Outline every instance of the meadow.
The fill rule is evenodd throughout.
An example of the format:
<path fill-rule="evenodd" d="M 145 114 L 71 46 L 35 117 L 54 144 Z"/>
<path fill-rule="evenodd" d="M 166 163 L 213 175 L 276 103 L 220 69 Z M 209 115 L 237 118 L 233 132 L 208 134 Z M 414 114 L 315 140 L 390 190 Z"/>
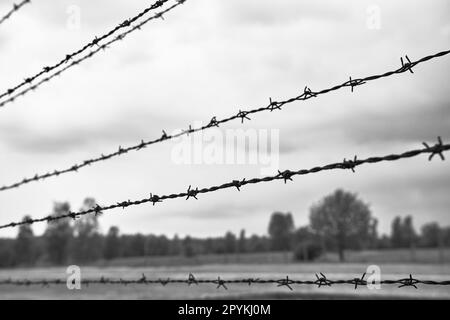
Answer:
<path fill-rule="evenodd" d="M 182 260 L 164 261 L 160 258 L 141 258 L 113 261 L 108 265 L 104 262 L 94 266 L 80 266 L 84 279 L 104 277 L 130 279 L 140 278 L 144 273 L 147 278 L 174 278 L 187 279 L 189 273 L 195 274 L 196 278 L 215 278 L 219 276 L 223 279 L 244 278 L 284 278 L 287 274 L 291 279 L 315 280 L 315 273 L 323 272 L 329 279 L 360 277 L 370 264 L 377 264 L 381 269 L 381 279 L 395 279 L 408 277 L 410 273 L 419 279 L 436 280 L 450 279 L 450 250 L 443 251 L 445 261 L 438 264 L 436 259 L 442 259 L 442 252 L 421 249 L 416 251 L 412 258 L 410 250 L 368 251 L 348 253 L 348 263 L 336 263 L 332 254 L 322 257 L 320 261 L 309 263 L 294 263 L 284 253 L 257 254 L 222 257 L 207 256 L 191 258 L 189 264 Z M 228 290 L 221 288 L 217 289 L 214 285 L 170 285 L 165 286 L 159 285 L 94 285 L 84 286 L 79 290 L 68 290 L 65 285 L 54 285 L 49 287 L 35 286 L 18 287 L 14 286 L 0 286 L 0 299 L 209 299 L 213 298 L 248 299 L 278 298 L 283 299 L 392 299 L 396 298 L 417 299 L 450 299 L 450 288 L 446 286 L 432 286 L 420 285 L 418 289 L 411 287 L 399 288 L 395 285 L 382 285 L 380 290 L 371 290 L 363 286 L 355 290 L 352 284 L 318 288 L 312 285 L 294 286 L 292 291 L 285 287 L 258 284 L 250 286 L 243 284 L 227 285 Z M 43 268 L 0 270 L 0 279 L 66 279 L 66 267 L 41 267 Z M 234 259 L 240 259 L 239 264 Z"/>

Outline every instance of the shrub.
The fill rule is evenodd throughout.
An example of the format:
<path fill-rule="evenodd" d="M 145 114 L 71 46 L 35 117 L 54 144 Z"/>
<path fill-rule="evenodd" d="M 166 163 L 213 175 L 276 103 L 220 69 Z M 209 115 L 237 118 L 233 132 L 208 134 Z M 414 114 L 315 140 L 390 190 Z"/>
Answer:
<path fill-rule="evenodd" d="M 323 252 L 322 247 L 320 244 L 313 242 L 309 241 L 298 244 L 294 249 L 294 259 L 297 261 L 312 261 L 316 259 L 320 256 L 321 256 Z"/>

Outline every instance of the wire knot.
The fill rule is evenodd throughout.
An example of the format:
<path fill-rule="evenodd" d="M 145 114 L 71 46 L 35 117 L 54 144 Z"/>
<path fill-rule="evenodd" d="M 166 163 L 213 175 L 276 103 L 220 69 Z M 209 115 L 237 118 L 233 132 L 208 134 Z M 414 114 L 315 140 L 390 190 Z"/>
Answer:
<path fill-rule="evenodd" d="M 272 102 L 272 98 L 269 98 L 270 104 L 269 103 L 269 108 L 270 112 L 271 112 L 277 109 L 280 110 L 281 110 L 281 104 L 279 102 L 273 101 Z"/>
<path fill-rule="evenodd" d="M 138 145 L 136 150 L 140 150 L 146 147 L 146 144 L 144 140 L 141 140 L 141 143 Z"/>
<path fill-rule="evenodd" d="M 407 61 L 406 63 L 403 59 L 403 57 L 400 58 L 402 66 L 401 71 L 403 72 L 407 70 L 408 70 L 412 73 L 414 73 L 412 69 L 413 64 L 412 63 L 407 55 L 405 57 Z"/>
<path fill-rule="evenodd" d="M 279 287 L 286 286 L 288 288 L 292 291 L 293 290 L 291 286 L 289 286 L 295 282 L 293 281 L 292 281 L 287 275 L 285 279 L 283 279 L 277 280 L 278 285 L 276 286 Z"/>
<path fill-rule="evenodd" d="M 74 221 L 77 219 L 77 214 L 74 212 L 69 212 L 68 215 L 68 217 L 72 218 Z"/>
<path fill-rule="evenodd" d="M 225 284 L 226 284 L 226 281 L 221 279 L 219 276 L 218 279 L 213 281 L 213 283 L 217 284 L 217 285 L 216 289 L 220 289 L 218 288 L 222 287 L 226 290 L 228 290 L 228 289 Z"/>
<path fill-rule="evenodd" d="M 236 187 L 238 191 L 240 191 L 241 183 L 241 182 L 237 180 L 233 180 L 232 182 L 233 186 L 234 186 Z"/>
<path fill-rule="evenodd" d="M 360 79 L 353 79 L 353 81 L 351 75 L 349 78 L 349 81 L 345 84 L 351 87 L 351 92 L 354 92 L 354 87 L 367 83 L 364 80 Z"/>
<path fill-rule="evenodd" d="M 93 208 L 95 215 L 96 216 L 100 215 L 102 212 L 102 207 L 98 204 L 96 204 L 94 208 L 93 206 Z"/>
<path fill-rule="evenodd" d="M 238 110 L 240 111 L 238 112 L 237 117 L 241 118 L 241 123 L 245 122 L 244 121 L 244 119 L 251 120 L 248 116 L 249 112 L 245 111 Z"/>
<path fill-rule="evenodd" d="M 431 161 L 435 155 L 439 155 L 439 156 L 443 162 L 445 159 L 443 152 L 444 150 L 444 146 L 441 137 L 438 137 L 438 141 L 434 146 L 430 147 L 427 143 L 423 142 L 423 144 L 427 150 L 427 151 L 431 153 L 428 159 Z"/>
<path fill-rule="evenodd" d="M 358 285 L 362 285 L 366 284 L 366 280 L 365 282 L 364 278 L 366 274 L 367 273 L 362 273 L 364 274 L 360 277 L 362 278 L 354 278 L 353 281 L 355 285 L 354 289 L 356 290 L 358 286 Z"/>
<path fill-rule="evenodd" d="M 187 195 L 186 200 L 187 200 L 192 197 L 192 198 L 196 198 L 194 199 L 199 200 L 197 199 L 197 195 L 199 192 L 197 187 L 194 191 L 194 189 L 191 189 L 191 185 L 190 185 L 187 191 Z"/>
<path fill-rule="evenodd" d="M 303 96 L 304 96 L 303 98 L 304 100 L 308 99 L 312 97 L 317 97 L 317 94 L 311 91 L 311 89 L 309 87 L 305 86 Z"/>
<path fill-rule="evenodd" d="M 129 199 L 128 201 L 124 201 L 116 203 L 118 204 L 116 205 L 123 208 L 121 209 L 124 209 L 129 206 L 131 205 L 131 201 Z"/>
<path fill-rule="evenodd" d="M 343 163 L 344 168 L 346 169 L 350 169 L 353 173 L 355 172 L 355 168 L 358 164 L 357 156 L 355 155 L 353 160 L 348 160 L 344 158 Z"/>
<path fill-rule="evenodd" d="M 143 272 L 142 276 L 138 281 L 138 283 L 147 283 L 147 279 L 144 273 Z"/>
<path fill-rule="evenodd" d="M 254 283 L 256 283 L 261 279 L 257 278 L 247 278 L 249 279 L 244 279 L 244 283 L 245 282 L 249 285 L 247 286 L 251 286 Z"/>
<path fill-rule="evenodd" d="M 217 117 L 213 117 L 210 121 L 208 125 L 208 127 L 219 127 L 219 124 L 216 118 Z"/>
<path fill-rule="evenodd" d="M 170 278 L 165 279 L 167 280 L 159 279 L 159 283 L 160 282 L 162 286 L 166 286 L 170 281 Z"/>
<path fill-rule="evenodd" d="M 316 273 L 315 275 L 317 279 L 315 282 L 315 284 L 317 284 L 319 288 L 322 286 L 331 286 L 331 281 L 327 279 L 325 275 L 322 273 L 320 273 L 321 276 L 319 277 Z"/>
<path fill-rule="evenodd" d="M 189 135 L 190 134 L 194 132 L 194 128 L 193 130 L 192 125 L 189 125 L 189 128 L 182 133 L 187 134 L 188 137 Z"/>
<path fill-rule="evenodd" d="M 195 284 L 198 285 L 198 282 L 195 277 L 192 273 L 190 273 L 188 279 L 187 283 L 190 287 L 191 284 Z"/>
<path fill-rule="evenodd" d="M 405 287 L 415 287 L 413 288 L 418 289 L 416 285 L 416 284 L 420 282 L 419 280 L 413 278 L 411 274 L 410 273 L 409 278 L 407 278 L 399 280 L 399 284 L 400 283 L 402 284 L 398 287 L 400 288 Z"/>
<path fill-rule="evenodd" d="M 162 201 L 158 195 L 152 195 L 152 193 L 150 193 L 150 199 L 149 197 L 150 203 L 151 201 L 154 207 L 155 203 L 162 202 Z"/>
<path fill-rule="evenodd" d="M 283 179 L 285 184 L 286 184 L 288 180 L 293 181 L 292 176 L 295 174 L 289 170 L 286 170 L 282 172 L 278 170 L 278 177 Z"/>

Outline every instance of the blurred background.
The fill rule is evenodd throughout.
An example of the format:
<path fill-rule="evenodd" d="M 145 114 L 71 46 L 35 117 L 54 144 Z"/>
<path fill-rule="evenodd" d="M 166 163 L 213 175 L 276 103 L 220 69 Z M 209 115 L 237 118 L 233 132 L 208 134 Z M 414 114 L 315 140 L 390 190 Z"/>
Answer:
<path fill-rule="evenodd" d="M 414 60 L 450 48 L 450 3 L 446 1 L 337 1 L 255 0 L 190 0 L 106 50 L 0 110 L 0 174 L 2 186 L 41 173 L 67 167 L 90 158 L 160 136 L 163 129 L 168 132 L 232 115 L 239 111 L 268 105 L 269 97 L 280 101 L 301 94 L 306 85 L 315 91 L 361 77 L 399 68 L 402 55 Z M 323 272 L 329 277 L 358 278 L 371 263 L 380 266 L 383 278 L 405 277 L 411 273 L 429 279 L 450 279 L 450 187 L 449 162 L 423 157 L 359 167 L 354 175 L 349 171 L 332 171 L 295 178 L 286 184 L 281 181 L 199 195 L 199 201 L 176 200 L 115 210 L 98 216 L 0 230 L 0 279 L 65 278 L 67 265 L 80 265 L 84 277 L 139 277 L 144 272 L 148 278 L 185 277 L 192 271 L 198 277 L 294 277 L 315 280 L 314 273 Z M 276 170 L 309 168 L 350 158 L 384 155 L 421 147 L 422 140 L 434 144 L 437 136 L 450 141 L 449 79 L 450 58 L 444 57 L 415 67 L 414 74 L 406 73 L 356 87 L 352 94 L 349 87 L 305 102 L 296 102 L 280 111 L 251 115 L 252 121 L 231 123 L 215 129 L 218 135 L 243 129 L 254 133 L 275 132 L 276 148 L 270 152 L 278 159 Z M 158 194 L 184 192 L 189 185 L 200 188 L 235 180 L 263 176 L 264 162 L 199 163 L 174 161 L 174 151 L 184 141 L 168 141 L 70 173 L 0 193 L 0 224 L 75 210 Z M 2 92 L 88 42 L 150 5 L 151 1 L 62 1 L 39 0 L 27 5 L 0 26 L 0 87 Z M 17 288 L 0 286 L 0 298 L 142 298 L 269 297 L 292 298 L 333 297 L 450 297 L 450 290 L 443 287 L 425 287 L 415 290 L 387 287 L 377 291 L 334 288 L 296 287 L 292 293 L 277 287 L 250 287 L 243 285 L 219 291 L 214 287 L 91 287 L 73 291 L 56 287 Z M 8 11 L 13 4 L 8 0 L 0 0 L 0 14 Z M 215 147 L 230 152 L 218 140 Z M 237 150 L 249 154 L 252 146 Z"/>

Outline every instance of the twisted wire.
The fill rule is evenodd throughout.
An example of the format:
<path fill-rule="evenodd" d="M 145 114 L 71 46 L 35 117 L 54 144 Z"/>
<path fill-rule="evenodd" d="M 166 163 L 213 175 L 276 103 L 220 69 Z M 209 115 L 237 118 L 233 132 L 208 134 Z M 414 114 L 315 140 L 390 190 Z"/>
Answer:
<path fill-rule="evenodd" d="M 304 175 L 333 170 L 342 169 L 348 169 L 355 173 L 355 168 L 364 164 L 373 164 L 381 162 L 388 162 L 415 157 L 421 154 L 429 154 L 428 160 L 431 161 L 435 156 L 439 156 L 441 160 L 445 160 L 444 152 L 450 150 L 450 144 L 444 144 L 439 136 L 437 144 L 431 146 L 423 142 L 424 148 L 407 151 L 399 154 L 392 154 L 384 156 L 377 156 L 364 159 L 359 159 L 355 156 L 352 161 L 345 159 L 341 162 L 337 162 L 322 166 L 318 166 L 308 169 L 278 171 L 278 174 L 261 178 L 256 178 L 239 180 L 235 180 L 219 185 L 203 188 L 194 188 L 190 185 L 186 192 L 174 193 L 160 196 L 151 193 L 148 197 L 138 200 L 128 200 L 119 202 L 105 206 L 96 205 L 95 207 L 85 210 L 58 215 L 49 215 L 45 217 L 37 218 L 29 218 L 25 219 L 20 222 L 12 222 L 4 225 L 0 225 L 0 229 L 4 229 L 24 225 L 29 225 L 40 222 L 53 222 L 62 219 L 70 218 L 75 219 L 88 214 L 100 214 L 106 211 L 118 208 L 124 209 L 131 206 L 135 206 L 147 203 L 155 204 L 166 200 L 180 198 L 191 199 L 197 199 L 198 195 L 214 192 L 224 189 L 235 188 L 239 191 L 246 185 L 262 183 L 278 180 L 282 180 L 286 183 L 293 180 L 294 176 Z"/>
<path fill-rule="evenodd" d="M 103 35 L 95 38 L 78 50 L 66 55 L 65 57 L 58 62 L 52 65 L 43 67 L 41 71 L 24 79 L 22 82 L 0 94 L 0 99 L 8 96 L 10 97 L 0 102 L 0 107 L 4 107 L 5 105 L 14 101 L 19 97 L 23 96 L 29 92 L 34 90 L 44 83 L 49 81 L 72 67 L 93 56 L 101 50 L 107 49 L 110 44 L 122 40 L 130 33 L 140 29 L 143 25 L 156 18 L 163 18 L 163 14 L 171 10 L 181 4 L 188 0 L 174 0 L 177 2 L 168 9 L 170 10 L 165 10 L 139 23 L 127 31 L 120 34 L 109 41 L 102 45 L 100 43 L 120 30 L 124 28 L 129 27 L 139 19 L 148 14 L 149 12 L 162 7 L 168 0 L 159 0 L 149 7 L 148 7 L 135 16 L 125 20 L 114 28 Z M 82 58 L 75 60 L 75 58 L 87 50 L 96 47 L 98 47 Z M 46 74 L 51 74 L 51 75 L 43 79 L 32 85 L 33 81 Z M 15 92 L 27 85 L 31 85 L 29 87 L 17 93 Z M 67 64 L 65 67 L 52 74 L 53 71 L 64 65 Z"/>
<path fill-rule="evenodd" d="M 217 290 L 221 288 L 228 290 L 228 285 L 244 284 L 249 286 L 254 285 L 275 285 L 278 287 L 284 287 L 292 291 L 294 286 L 313 285 L 319 287 L 330 287 L 334 285 L 349 285 L 353 286 L 355 290 L 360 286 L 366 286 L 371 284 L 390 285 L 397 285 L 397 288 L 405 288 L 410 287 L 418 289 L 419 285 L 434 286 L 450 286 L 450 280 L 423 280 L 413 277 L 411 273 L 408 277 L 397 279 L 389 279 L 376 281 L 374 280 L 369 281 L 365 279 L 366 273 L 359 277 L 344 279 L 330 279 L 324 274 L 320 272 L 315 274 L 315 279 L 311 280 L 297 280 L 288 276 L 283 278 L 263 279 L 253 277 L 234 279 L 224 279 L 219 276 L 215 279 L 204 279 L 196 278 L 192 273 L 185 279 L 174 279 L 170 278 L 160 279 L 148 279 L 144 274 L 139 278 L 134 279 L 112 278 L 102 277 L 98 279 L 81 279 L 79 284 L 87 286 L 92 285 L 160 285 L 164 287 L 171 284 L 177 284 L 186 285 L 189 287 L 199 285 L 215 285 Z M 45 279 L 39 280 L 17 279 L 0 280 L 0 286 L 39 286 L 48 287 L 51 285 L 63 285 L 69 283 L 65 280 L 59 279 Z"/>
<path fill-rule="evenodd" d="M 406 63 L 401 58 L 401 67 L 395 70 L 386 72 L 382 74 L 370 76 L 358 79 L 351 79 L 341 84 L 314 92 L 306 86 L 300 95 L 281 101 L 275 101 L 269 98 L 269 104 L 263 107 L 258 108 L 245 111 L 240 110 L 237 114 L 218 120 L 217 117 L 212 117 L 208 124 L 195 128 L 191 126 L 184 130 L 176 134 L 169 135 L 163 129 L 161 137 L 151 140 L 146 141 L 142 140 L 138 143 L 134 145 L 126 147 L 121 146 L 113 152 L 88 159 L 64 169 L 59 169 L 40 174 L 24 178 L 22 180 L 6 185 L 0 186 L 0 192 L 12 189 L 18 188 L 23 185 L 67 173 L 72 172 L 78 172 L 78 170 L 95 163 L 107 160 L 127 153 L 131 151 L 138 151 L 148 146 L 177 138 L 182 136 L 216 127 L 222 124 L 236 120 L 241 120 L 242 124 L 246 120 L 251 120 L 249 116 L 250 115 L 266 111 L 272 112 L 276 110 L 280 110 L 283 106 L 291 104 L 297 101 L 303 101 L 346 87 L 350 87 L 352 92 L 356 86 L 362 85 L 368 82 L 409 71 L 413 73 L 412 68 L 421 63 L 449 54 L 450 50 L 423 57 L 417 61 L 411 62 L 408 57 Z M 96 50 L 90 53 L 87 58 L 102 50 L 103 45 Z M 166 12 L 179 5 L 184 2 L 180 0 L 180 2 L 167 9 Z M 77 60 L 65 67 L 68 68 L 79 63 L 79 60 Z M 154 19 L 161 16 L 161 13 L 149 18 Z M 133 28 L 140 28 L 139 24 Z M 41 81 L 48 81 L 47 77 Z M 126 32 L 130 33 L 133 29 Z"/>
<path fill-rule="evenodd" d="M 4 16 L 0 17 L 0 25 L 4 23 L 6 20 L 10 19 L 13 14 L 18 11 L 24 6 L 27 4 L 31 3 L 31 0 L 23 0 L 23 1 L 17 4 L 14 4 L 11 10 L 7 13 Z"/>

